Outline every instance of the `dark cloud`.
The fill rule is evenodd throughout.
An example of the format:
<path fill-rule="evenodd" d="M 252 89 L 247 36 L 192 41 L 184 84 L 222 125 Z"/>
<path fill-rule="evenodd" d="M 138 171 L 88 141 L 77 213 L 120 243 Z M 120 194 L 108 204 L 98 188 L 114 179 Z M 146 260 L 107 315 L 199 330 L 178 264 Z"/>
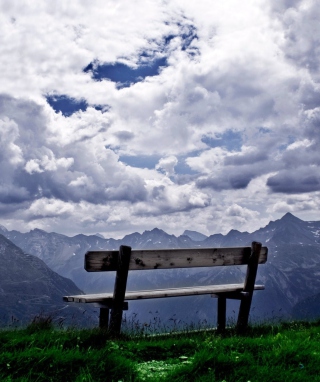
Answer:
<path fill-rule="evenodd" d="M 134 137 L 134 133 L 124 130 L 122 130 L 117 132 L 116 131 L 115 136 L 121 141 L 129 141 L 133 139 Z"/>
<path fill-rule="evenodd" d="M 313 165 L 320 166 L 320 158 L 319 147 L 316 142 L 312 143 L 309 142 L 307 146 L 303 145 L 294 149 L 288 150 L 285 151 L 282 156 L 282 162 L 283 166 L 287 169 L 294 169 L 300 166 L 304 166 Z"/>
<path fill-rule="evenodd" d="M 147 192 L 144 186 L 144 181 L 137 177 L 138 178 L 132 179 L 123 180 L 114 187 L 111 187 L 106 190 L 106 195 L 109 200 L 113 200 L 118 201 L 125 200 L 134 203 L 141 201 L 146 200 L 147 196 Z"/>
<path fill-rule="evenodd" d="M 319 144 L 320 142 L 320 108 L 317 108 L 309 112 L 306 112 L 302 122 L 304 126 L 305 133 L 308 138 L 313 140 Z"/>
<path fill-rule="evenodd" d="M 27 188 L 19 186 L 8 184 L 4 184 L 0 186 L 0 203 L 7 204 L 16 204 L 24 202 L 28 200 L 30 200 L 30 194 Z"/>
<path fill-rule="evenodd" d="M 257 150 L 253 152 L 235 154 L 233 155 L 227 156 L 224 161 L 225 165 L 236 165 L 234 166 L 250 165 L 254 164 L 258 162 L 264 161 L 268 159 L 268 155 L 266 152 Z"/>
<path fill-rule="evenodd" d="M 279 193 L 295 194 L 312 192 L 320 190 L 320 179 L 319 170 L 312 167 L 299 167 L 299 168 L 288 170 L 283 170 L 268 179 L 267 184 L 270 188 L 272 192 Z"/>
<path fill-rule="evenodd" d="M 119 158 L 120 161 L 130 166 L 140 168 L 146 168 L 151 169 L 155 168 L 156 165 L 161 157 L 160 155 L 141 155 L 137 156 L 131 155 L 121 155 Z"/>
<path fill-rule="evenodd" d="M 165 191 L 165 187 L 163 186 L 156 186 L 158 187 L 154 187 L 151 194 L 151 197 L 156 200 L 162 200 L 164 199 Z"/>
<path fill-rule="evenodd" d="M 256 175 L 252 171 L 248 170 L 241 172 L 238 171 L 225 169 L 225 171 L 221 172 L 217 175 L 213 174 L 207 177 L 201 177 L 197 180 L 196 184 L 200 189 L 205 188 L 211 188 L 217 191 L 233 189 L 243 189 L 247 187 L 250 182 Z"/>
<path fill-rule="evenodd" d="M 302 103 L 305 110 L 309 110 L 314 109 L 320 106 L 320 92 L 319 87 L 315 84 L 310 83 L 306 83 L 301 85 L 300 92 L 300 98 Z"/>
<path fill-rule="evenodd" d="M 273 2 L 272 0 L 271 4 L 271 8 L 274 12 L 278 12 L 281 14 L 290 8 L 296 7 L 304 0 L 280 0 Z"/>
<path fill-rule="evenodd" d="M 16 122 L 18 126 L 23 127 L 19 132 L 22 141 L 26 140 L 33 141 L 33 139 L 37 138 L 36 141 L 38 141 L 43 131 L 44 127 L 46 123 L 46 118 L 43 113 L 43 107 L 39 105 L 32 101 L 27 100 L 13 97 L 5 94 L 0 94 L 0 118 L 8 118 L 13 121 Z"/>

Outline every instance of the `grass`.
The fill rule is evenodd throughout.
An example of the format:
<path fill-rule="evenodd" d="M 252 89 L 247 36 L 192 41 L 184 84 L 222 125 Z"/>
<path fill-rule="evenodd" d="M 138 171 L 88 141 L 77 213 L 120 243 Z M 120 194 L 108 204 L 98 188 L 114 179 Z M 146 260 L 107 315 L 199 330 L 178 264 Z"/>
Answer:
<path fill-rule="evenodd" d="M 306 322 L 291 322 L 274 325 L 262 325 L 251 327 L 245 336 L 238 336 L 231 327 L 221 336 L 213 330 L 177 333 L 150 336 L 129 334 L 115 340 L 109 337 L 108 333 L 96 329 L 86 330 L 71 329 L 63 330 L 53 328 L 50 322 L 34 322 L 24 329 L 8 330 L 0 330 L 0 381 L 72 381 L 79 382 L 112 381 L 116 382 L 139 381 L 161 381 L 228 382 L 237 381 L 241 382 L 286 381 L 320 381 L 320 321 L 312 323 Z"/>

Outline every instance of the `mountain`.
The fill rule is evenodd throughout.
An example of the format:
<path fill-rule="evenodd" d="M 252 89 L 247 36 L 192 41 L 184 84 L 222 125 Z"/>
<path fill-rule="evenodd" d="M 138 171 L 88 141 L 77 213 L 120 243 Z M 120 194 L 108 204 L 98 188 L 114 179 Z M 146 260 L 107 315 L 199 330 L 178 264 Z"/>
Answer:
<path fill-rule="evenodd" d="M 253 241 L 260 241 L 269 248 L 269 256 L 266 264 L 259 266 L 257 281 L 265 284 L 265 291 L 254 293 L 252 316 L 260 320 L 265 318 L 292 317 L 293 309 L 298 303 L 320 292 L 320 222 L 303 221 L 288 212 L 281 218 L 251 233 L 232 230 L 225 235 L 215 234 L 205 238 L 186 230 L 183 235 L 177 237 L 157 228 L 140 233 L 132 233 L 119 240 L 102 238 L 96 235 L 87 236 L 81 235 L 70 237 L 59 234 L 36 230 L 24 233 L 2 229 L 2 234 L 11 240 L 26 252 L 36 255 L 62 276 L 70 278 L 83 290 L 88 293 L 113 291 L 114 273 L 88 273 L 82 268 L 85 251 L 102 249 L 107 250 L 118 249 L 121 244 L 130 245 L 133 249 L 160 248 L 181 248 L 247 246 Z M 145 272 L 130 272 L 128 280 L 128 289 L 143 289 L 185 285 L 192 286 L 210 283 L 237 282 L 243 279 L 245 272 L 243 267 L 233 270 L 218 267 L 218 269 L 203 268 Z M 133 309 L 145 316 L 150 311 L 162 311 L 162 317 L 169 317 L 173 312 L 179 312 L 181 319 L 193 319 L 214 320 L 215 303 L 209 296 L 178 299 L 168 299 L 130 303 L 130 313 Z M 238 302 L 228 301 L 229 317 L 233 317 Z M 195 313 L 189 313 L 191 304 Z"/>
<path fill-rule="evenodd" d="M 51 315 L 55 321 L 66 324 L 76 324 L 77 321 L 83 325 L 85 320 L 92 321 L 95 319 L 92 313 L 86 315 L 84 321 L 84 311 L 83 307 L 80 308 L 68 306 L 62 302 L 61 296 L 68 294 L 83 293 L 72 281 L 61 276 L 52 270 L 41 260 L 35 256 L 24 254 L 22 250 L 7 239 L 2 234 L 0 236 L 0 310 L 1 324 L 26 323 L 30 322 L 38 314 Z M 77 317 L 76 321 L 71 317 Z"/>
<path fill-rule="evenodd" d="M 183 234 L 184 236 L 188 236 L 190 238 L 194 241 L 202 241 L 206 239 L 207 237 L 207 236 L 203 234 L 196 231 L 186 230 L 185 230 Z"/>

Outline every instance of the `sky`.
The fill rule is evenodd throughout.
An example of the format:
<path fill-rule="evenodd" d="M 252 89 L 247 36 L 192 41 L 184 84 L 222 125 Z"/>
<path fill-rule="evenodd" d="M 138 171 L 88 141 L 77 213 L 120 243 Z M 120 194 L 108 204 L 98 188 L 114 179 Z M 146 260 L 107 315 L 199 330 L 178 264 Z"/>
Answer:
<path fill-rule="evenodd" d="M 129 233 L 159 228 L 179 236 L 186 228 L 207 234 L 226 233 L 232 229 L 251 232 L 290 212 L 304 220 L 320 220 L 320 8 L 316 0 L 223 0 L 200 0 L 187 2 L 182 0 L 54 0 L 0 0 L 0 223 L 10 230 L 15 229 L 25 232 L 35 228 L 68 235 L 101 233 L 106 237 L 120 238 Z"/>

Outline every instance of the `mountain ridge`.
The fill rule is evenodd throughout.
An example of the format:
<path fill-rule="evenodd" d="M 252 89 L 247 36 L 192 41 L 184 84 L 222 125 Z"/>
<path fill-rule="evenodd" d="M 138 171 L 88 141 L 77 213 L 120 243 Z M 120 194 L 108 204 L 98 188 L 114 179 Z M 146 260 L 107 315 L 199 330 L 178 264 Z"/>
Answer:
<path fill-rule="evenodd" d="M 260 241 L 269 248 L 269 255 L 267 263 L 259 268 L 257 281 L 265 284 L 266 288 L 264 292 L 255 293 L 253 301 L 257 311 L 264 315 L 281 311 L 284 316 L 289 317 L 294 314 L 293 307 L 301 301 L 320 292 L 320 280 L 316 275 L 320 270 L 320 221 L 304 221 L 287 212 L 282 218 L 273 221 L 251 233 L 231 230 L 226 234 L 213 234 L 201 240 L 193 240 L 187 235 L 174 236 L 158 228 L 146 230 L 141 234 L 137 232 L 126 235 L 121 239 L 104 239 L 95 235 L 77 235 L 71 238 L 60 234 L 50 233 L 41 230 L 23 234 L 16 231 L 7 231 L 3 233 L 26 252 L 34 254 L 43 260 L 55 271 L 63 276 L 71 279 L 83 290 L 88 293 L 95 293 L 113 291 L 114 276 L 106 273 L 86 273 L 83 267 L 83 260 L 85 252 L 89 250 L 116 250 L 121 245 L 128 245 L 135 249 L 186 248 L 243 246 L 250 246 L 252 241 Z M 243 279 L 243 273 L 241 269 L 233 274 L 220 268 L 217 272 L 200 268 L 187 271 L 181 270 L 172 270 L 165 272 L 147 272 L 142 276 L 137 272 L 131 272 L 128 281 L 128 289 L 143 289 L 179 286 L 180 280 L 186 280 L 190 286 L 208 283 L 220 283 Z M 212 299 L 207 300 L 204 309 L 200 298 L 193 300 L 195 305 L 199 304 L 198 309 L 205 319 L 212 317 Z M 140 306 L 161 306 L 163 310 L 169 312 L 171 308 L 179 303 L 166 301 L 157 302 L 139 303 L 139 312 L 145 310 Z M 181 311 L 184 311 L 186 302 L 179 302 Z M 233 302 L 230 302 L 229 314 L 232 307 Z"/>

